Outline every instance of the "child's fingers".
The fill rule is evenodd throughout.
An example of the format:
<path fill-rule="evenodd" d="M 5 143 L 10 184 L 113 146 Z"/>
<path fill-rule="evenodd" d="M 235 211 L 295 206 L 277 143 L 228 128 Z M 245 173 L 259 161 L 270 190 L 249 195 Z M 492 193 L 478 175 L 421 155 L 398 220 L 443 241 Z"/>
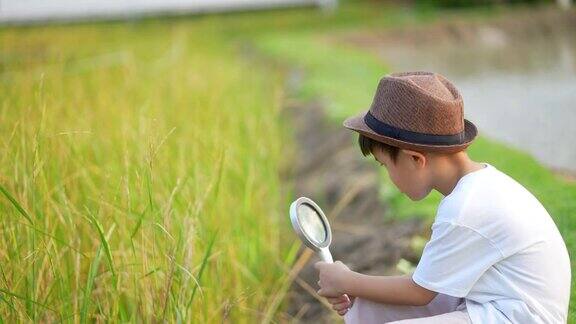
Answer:
<path fill-rule="evenodd" d="M 349 302 L 350 304 L 352 303 L 350 297 L 346 294 L 344 294 L 343 297 L 343 301 Z"/>
<path fill-rule="evenodd" d="M 342 302 L 344 303 L 335 304 L 331 307 L 335 310 L 338 311 L 344 310 L 349 308 L 350 306 L 349 302 Z"/>
<path fill-rule="evenodd" d="M 317 291 L 318 295 L 322 296 L 323 297 L 329 298 L 330 297 L 334 297 L 326 291 L 327 290 L 321 288 Z"/>
<path fill-rule="evenodd" d="M 350 301 L 347 295 L 342 295 L 338 297 L 328 297 L 327 300 L 332 304 L 342 303 L 343 302 Z"/>
<path fill-rule="evenodd" d="M 319 261 L 314 264 L 315 269 L 320 270 L 321 270 L 322 267 L 326 264 L 328 263 L 321 261 Z"/>
<path fill-rule="evenodd" d="M 344 309 L 346 310 L 337 311 L 337 313 L 341 316 L 345 315 L 348 311 L 350 309 Z"/>
<path fill-rule="evenodd" d="M 336 298 L 330 297 L 327 298 L 327 299 L 330 304 L 335 304 L 341 302 L 340 299 L 340 297 L 334 297 Z"/>

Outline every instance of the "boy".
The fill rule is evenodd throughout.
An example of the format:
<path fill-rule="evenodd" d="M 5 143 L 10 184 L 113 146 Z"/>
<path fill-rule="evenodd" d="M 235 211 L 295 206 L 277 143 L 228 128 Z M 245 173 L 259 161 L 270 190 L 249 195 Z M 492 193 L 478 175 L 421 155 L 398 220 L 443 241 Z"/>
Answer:
<path fill-rule="evenodd" d="M 351 271 L 341 262 L 330 264 L 318 261 L 320 295 L 326 297 L 347 323 L 523 323 L 565 323 L 567 319 L 571 276 L 570 262 L 565 244 L 549 214 L 533 195 L 515 181 L 489 164 L 472 161 L 465 150 L 477 135 L 476 126 L 463 118 L 463 101 L 456 87 L 442 75 L 426 72 L 407 72 L 388 75 L 381 79 L 369 111 L 345 120 L 344 126 L 359 133 L 359 145 L 364 156 L 371 155 L 386 168 L 393 183 L 412 200 L 422 200 L 433 188 L 443 194 L 432 228 L 432 235 L 413 274 L 405 276 L 369 276 Z"/>

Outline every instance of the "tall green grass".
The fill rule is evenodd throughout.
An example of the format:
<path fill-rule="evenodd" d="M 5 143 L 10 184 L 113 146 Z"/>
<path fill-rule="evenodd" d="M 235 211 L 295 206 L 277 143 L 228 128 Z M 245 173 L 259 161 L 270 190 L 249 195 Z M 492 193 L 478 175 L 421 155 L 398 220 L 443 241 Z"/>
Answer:
<path fill-rule="evenodd" d="M 0 317 L 7 322 L 92 322 L 96 321 L 131 322 L 254 322 L 278 314 L 277 295 L 294 251 L 290 245 L 281 245 L 279 219 L 284 219 L 284 202 L 278 172 L 291 145 L 279 119 L 282 84 L 279 75 L 241 59 L 232 43 L 223 40 L 213 19 L 187 20 L 0 29 L 0 305 Z"/>

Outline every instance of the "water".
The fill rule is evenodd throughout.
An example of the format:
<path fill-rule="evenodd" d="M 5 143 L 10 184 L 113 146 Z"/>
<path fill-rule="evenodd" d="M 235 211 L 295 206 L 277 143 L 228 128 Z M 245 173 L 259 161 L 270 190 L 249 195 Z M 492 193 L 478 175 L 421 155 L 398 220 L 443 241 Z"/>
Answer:
<path fill-rule="evenodd" d="M 487 27 L 480 31 L 474 44 L 463 44 L 456 42 L 444 42 L 440 45 L 403 45 L 382 47 L 379 52 L 392 66 L 394 70 L 429 70 L 442 74 L 455 83 L 462 93 L 465 104 L 465 116 L 477 125 L 481 134 L 528 152 L 545 165 L 572 173 L 576 172 L 576 29 L 565 26 L 544 34 L 515 38 L 496 28 Z"/>

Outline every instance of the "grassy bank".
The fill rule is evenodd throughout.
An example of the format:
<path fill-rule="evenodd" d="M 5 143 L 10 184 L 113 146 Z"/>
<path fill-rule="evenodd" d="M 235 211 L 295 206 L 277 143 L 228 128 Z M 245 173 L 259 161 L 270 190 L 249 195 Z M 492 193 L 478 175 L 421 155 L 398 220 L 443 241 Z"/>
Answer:
<path fill-rule="evenodd" d="M 278 75 L 240 60 L 231 44 L 222 40 L 211 20 L 189 20 L 4 29 L 0 31 L 0 210 L 0 317 L 7 322 L 90 322 L 97 321 L 162 322 L 250 322 L 274 318 L 280 303 L 285 270 L 283 265 L 291 263 L 291 246 L 279 245 L 279 220 L 284 214 L 278 171 L 290 142 L 280 123 L 279 112 L 282 89 Z"/>
<path fill-rule="evenodd" d="M 335 123 L 341 123 L 343 119 L 368 108 L 379 79 L 391 69 L 371 54 L 349 46 L 335 45 L 325 40 L 343 30 L 378 26 L 384 28 L 390 26 L 391 19 L 396 24 L 418 24 L 443 19 L 450 19 L 454 12 L 444 14 L 440 12 L 400 13 L 389 20 L 390 12 L 381 11 L 380 20 L 371 19 L 330 32 L 319 26 L 314 30 L 302 30 L 286 33 L 265 35 L 259 38 L 257 44 L 261 50 L 276 58 L 300 67 L 305 71 L 306 76 L 298 94 L 303 98 L 319 98 L 325 103 L 328 112 Z M 527 187 L 544 205 L 553 217 L 563 236 L 571 254 L 576 253 L 576 235 L 573 230 L 576 226 L 576 184 L 559 177 L 526 154 L 481 136 L 470 148 L 469 152 L 473 159 L 488 162 L 511 176 Z M 412 217 L 423 217 L 431 221 L 441 197 L 439 193 L 434 192 L 426 199 L 420 202 L 412 202 L 393 187 L 382 169 L 382 183 L 381 194 L 391 207 L 387 212 L 387 217 L 401 218 Z M 460 14 L 481 21 L 485 16 L 486 11 L 471 10 Z M 576 315 L 576 306 L 571 302 L 570 315 L 573 320 Z M 505 13 L 507 9 L 499 8 L 496 13 Z M 572 284 L 572 292 L 576 291 L 576 283 Z M 351 136 L 351 140 L 355 141 L 357 136 Z"/>

